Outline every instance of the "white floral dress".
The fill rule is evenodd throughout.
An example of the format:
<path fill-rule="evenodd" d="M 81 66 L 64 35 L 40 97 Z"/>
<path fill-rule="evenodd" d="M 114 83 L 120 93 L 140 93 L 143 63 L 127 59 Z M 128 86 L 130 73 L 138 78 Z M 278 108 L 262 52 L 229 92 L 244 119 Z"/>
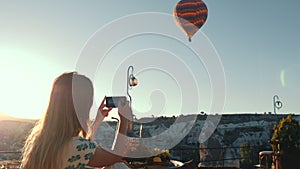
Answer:
<path fill-rule="evenodd" d="M 68 151 L 66 160 L 63 163 L 63 169 L 84 169 L 86 168 L 88 163 L 94 154 L 97 144 L 93 141 L 88 140 L 81 137 L 74 137 L 72 140 L 71 144 L 69 146 L 69 151 Z"/>

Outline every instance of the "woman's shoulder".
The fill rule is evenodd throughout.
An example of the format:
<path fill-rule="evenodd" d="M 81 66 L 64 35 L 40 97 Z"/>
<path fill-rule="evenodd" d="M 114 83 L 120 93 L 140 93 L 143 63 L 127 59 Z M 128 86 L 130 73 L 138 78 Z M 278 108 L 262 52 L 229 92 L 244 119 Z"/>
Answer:
<path fill-rule="evenodd" d="M 72 140 L 74 142 L 94 142 L 94 141 L 84 138 L 80 136 L 75 136 L 77 137 L 73 137 Z"/>
<path fill-rule="evenodd" d="M 72 140 L 72 144 L 75 148 L 76 146 L 77 151 L 83 151 L 87 149 L 92 149 L 92 150 L 96 148 L 96 142 L 94 141 L 89 140 L 85 138 L 81 137 L 77 136 L 79 137 L 74 137 Z"/>

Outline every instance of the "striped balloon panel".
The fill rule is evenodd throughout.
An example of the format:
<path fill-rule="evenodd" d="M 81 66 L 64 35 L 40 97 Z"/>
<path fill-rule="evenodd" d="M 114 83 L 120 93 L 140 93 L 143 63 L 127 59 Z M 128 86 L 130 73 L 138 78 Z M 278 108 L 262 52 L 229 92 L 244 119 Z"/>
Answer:
<path fill-rule="evenodd" d="M 177 24 L 181 26 L 184 31 L 186 32 L 189 37 L 192 37 L 202 26 L 205 22 L 207 18 L 208 12 L 207 8 L 204 2 L 200 0 L 180 0 L 182 1 L 178 2 L 174 10 L 174 14 Z"/>

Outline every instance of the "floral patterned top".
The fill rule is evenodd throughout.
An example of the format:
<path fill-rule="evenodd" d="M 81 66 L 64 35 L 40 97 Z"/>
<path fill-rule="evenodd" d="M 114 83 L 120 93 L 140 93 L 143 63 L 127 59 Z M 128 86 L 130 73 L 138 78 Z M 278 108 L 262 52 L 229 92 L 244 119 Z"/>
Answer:
<path fill-rule="evenodd" d="M 93 141 L 88 140 L 81 137 L 74 137 L 72 140 L 71 144 L 69 145 L 69 149 L 66 161 L 63 162 L 63 168 L 66 169 L 85 169 L 85 168 L 92 157 L 93 156 L 96 149 L 96 143 Z"/>

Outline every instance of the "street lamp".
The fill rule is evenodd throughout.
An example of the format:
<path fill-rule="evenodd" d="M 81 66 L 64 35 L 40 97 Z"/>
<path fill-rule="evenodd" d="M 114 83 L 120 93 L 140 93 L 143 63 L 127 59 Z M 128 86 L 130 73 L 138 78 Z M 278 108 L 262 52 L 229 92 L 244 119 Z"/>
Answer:
<path fill-rule="evenodd" d="M 132 104 L 132 98 L 129 92 L 129 88 L 130 89 L 138 84 L 138 81 L 133 74 L 134 69 L 133 66 L 129 66 L 127 70 L 127 81 L 126 85 L 127 89 L 127 94 L 129 98 L 130 104 L 130 108 Z M 128 125 L 128 132 L 131 136 L 132 135 L 133 125 L 133 116 L 132 114 L 132 119 L 130 121 Z"/>
<path fill-rule="evenodd" d="M 273 98 L 273 102 L 274 114 L 275 114 L 277 119 L 277 123 L 279 123 L 279 120 L 276 112 L 277 108 L 279 110 L 281 107 L 282 109 L 282 103 L 279 99 L 279 96 L 278 95 L 274 95 Z"/>
<path fill-rule="evenodd" d="M 130 105 L 131 107 L 132 99 L 132 98 L 130 94 L 129 93 L 129 89 L 131 89 L 134 85 L 135 87 L 138 83 L 138 81 L 133 74 L 134 69 L 133 66 L 129 66 L 127 72 L 127 81 L 126 85 L 127 89 L 127 94 L 130 100 Z"/>

